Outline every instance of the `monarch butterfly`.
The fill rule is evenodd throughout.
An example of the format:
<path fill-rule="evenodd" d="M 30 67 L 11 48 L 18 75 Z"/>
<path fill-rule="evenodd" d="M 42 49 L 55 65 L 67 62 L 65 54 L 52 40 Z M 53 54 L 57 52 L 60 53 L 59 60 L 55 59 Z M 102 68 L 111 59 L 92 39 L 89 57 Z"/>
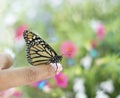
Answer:
<path fill-rule="evenodd" d="M 27 53 L 27 60 L 31 65 L 35 66 L 43 64 L 56 63 L 56 66 L 58 70 L 57 62 L 61 61 L 62 60 L 62 56 L 57 55 L 57 54 L 51 46 L 47 44 L 44 40 L 37 35 L 30 31 L 26 30 L 23 32 L 23 34 L 27 47 L 26 51 Z"/>

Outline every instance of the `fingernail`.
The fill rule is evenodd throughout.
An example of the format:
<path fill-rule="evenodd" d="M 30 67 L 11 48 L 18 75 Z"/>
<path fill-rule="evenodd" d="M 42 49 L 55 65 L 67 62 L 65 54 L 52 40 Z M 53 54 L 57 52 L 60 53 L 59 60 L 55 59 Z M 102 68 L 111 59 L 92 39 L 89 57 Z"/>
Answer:
<path fill-rule="evenodd" d="M 61 64 L 59 63 L 58 62 L 56 66 L 56 63 L 51 63 L 51 66 L 55 69 L 56 73 L 57 74 L 61 72 L 62 70 L 63 69 Z M 58 65 L 58 70 L 57 68 Z M 57 70 L 57 71 L 56 72 L 56 70 Z"/>

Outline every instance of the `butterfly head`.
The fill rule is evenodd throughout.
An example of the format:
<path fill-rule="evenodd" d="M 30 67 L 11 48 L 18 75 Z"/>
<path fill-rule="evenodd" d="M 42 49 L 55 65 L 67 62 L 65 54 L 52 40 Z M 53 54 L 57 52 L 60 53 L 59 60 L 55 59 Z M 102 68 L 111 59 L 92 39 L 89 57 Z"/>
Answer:
<path fill-rule="evenodd" d="M 56 57 L 58 58 L 58 62 L 60 62 L 61 61 L 63 57 L 61 56 Z"/>
<path fill-rule="evenodd" d="M 50 59 L 51 63 L 56 63 L 61 61 L 62 60 L 62 56 L 59 56 L 57 55 L 55 56 Z"/>

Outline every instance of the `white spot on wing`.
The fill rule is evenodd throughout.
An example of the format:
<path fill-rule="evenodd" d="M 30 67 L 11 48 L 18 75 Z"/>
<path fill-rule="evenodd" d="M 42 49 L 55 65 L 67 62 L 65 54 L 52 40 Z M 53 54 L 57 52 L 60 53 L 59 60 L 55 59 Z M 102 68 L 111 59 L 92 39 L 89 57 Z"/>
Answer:
<path fill-rule="evenodd" d="M 37 36 L 33 36 L 33 39 L 37 38 L 35 37 Z"/>

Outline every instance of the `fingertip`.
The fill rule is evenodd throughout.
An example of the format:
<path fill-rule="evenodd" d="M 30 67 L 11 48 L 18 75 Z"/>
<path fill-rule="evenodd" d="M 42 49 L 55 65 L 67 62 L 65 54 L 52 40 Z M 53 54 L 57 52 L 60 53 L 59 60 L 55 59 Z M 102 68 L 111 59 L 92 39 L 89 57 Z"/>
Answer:
<path fill-rule="evenodd" d="M 10 67 L 13 63 L 13 59 L 9 54 L 3 53 L 1 54 L 0 55 L 0 61 L 1 61 L 0 65 L 1 65 L 0 69 L 5 69 Z"/>
<path fill-rule="evenodd" d="M 50 63 L 52 67 L 53 67 L 56 72 L 56 74 L 59 74 L 63 69 L 62 65 L 59 63 L 55 64 L 57 63 Z"/>

